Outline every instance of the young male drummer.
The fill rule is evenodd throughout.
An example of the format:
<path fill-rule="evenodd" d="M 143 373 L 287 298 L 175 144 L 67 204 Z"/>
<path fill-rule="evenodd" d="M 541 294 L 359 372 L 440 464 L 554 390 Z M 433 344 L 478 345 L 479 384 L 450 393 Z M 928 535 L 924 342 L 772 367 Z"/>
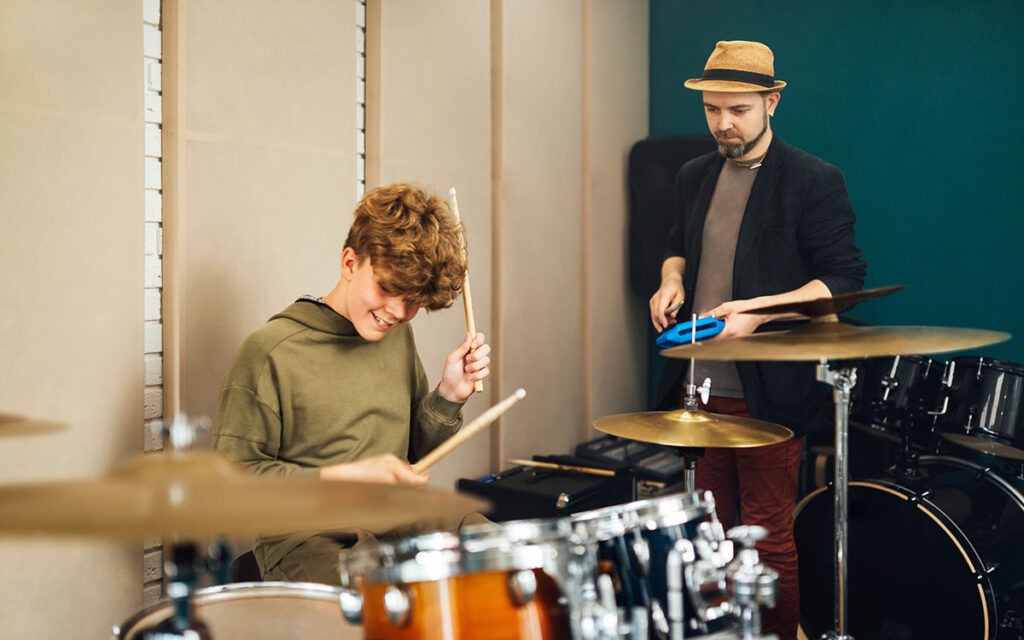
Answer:
<path fill-rule="evenodd" d="M 260 474 L 317 476 L 321 479 L 423 485 L 430 477 L 416 473 L 409 464 L 455 433 L 462 425 L 461 407 L 473 393 L 475 383 L 489 376 L 489 348 L 483 335 L 468 336 L 446 357 L 438 386 L 431 390 L 414 342 L 410 322 L 420 309 L 437 310 L 450 306 L 460 292 L 467 267 L 460 225 L 443 199 L 416 186 L 400 183 L 371 190 L 360 201 L 340 258 L 340 276 L 334 288 L 323 297 L 304 296 L 274 316 L 244 342 L 222 390 L 215 425 L 215 449 Z M 254 552 L 263 579 L 339 584 L 338 551 L 354 537 L 300 534 L 258 541 Z"/>
<path fill-rule="evenodd" d="M 774 79 L 774 55 L 765 44 L 744 41 L 718 42 L 701 77 L 685 81 L 685 87 L 701 92 L 709 130 L 717 142 L 719 150 L 684 164 L 676 179 L 676 221 L 669 238 L 660 287 L 650 300 L 652 324 L 660 331 L 678 318 L 714 316 L 727 323 L 717 339 L 748 335 L 760 329 L 783 329 L 775 317 L 747 312 L 760 307 L 826 297 L 860 290 L 867 268 L 854 237 L 855 217 L 840 170 L 776 138 L 770 124 L 786 82 Z M 751 449 L 709 449 L 697 464 L 697 487 L 712 490 L 724 526 L 736 525 L 736 506 L 743 523 L 765 526 L 771 534 L 758 545 L 763 560 L 780 574 L 778 605 L 764 613 L 764 632 L 795 639 L 799 618 L 799 589 L 792 519 L 804 436 L 819 426 L 828 402 L 828 388 L 815 380 L 814 363 L 784 362 L 697 363 L 696 380 L 712 379 L 708 412 L 751 417 L 787 426 L 797 435 L 792 441 Z M 684 362 L 669 359 L 659 395 L 664 409 L 677 403 Z M 681 301 L 684 307 L 669 316 L 665 310 Z"/>

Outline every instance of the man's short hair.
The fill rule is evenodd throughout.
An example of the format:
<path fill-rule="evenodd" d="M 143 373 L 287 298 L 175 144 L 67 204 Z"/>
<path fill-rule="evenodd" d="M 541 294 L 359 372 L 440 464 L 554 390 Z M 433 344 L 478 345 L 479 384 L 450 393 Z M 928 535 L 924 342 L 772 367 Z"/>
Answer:
<path fill-rule="evenodd" d="M 370 259 L 378 283 L 387 295 L 401 296 L 407 303 L 430 311 L 449 307 L 458 296 L 462 288 L 467 268 L 463 225 L 452 214 L 446 201 L 416 185 L 405 183 L 395 183 L 369 190 L 356 206 L 354 219 L 344 246 L 351 247 L 360 261 Z"/>

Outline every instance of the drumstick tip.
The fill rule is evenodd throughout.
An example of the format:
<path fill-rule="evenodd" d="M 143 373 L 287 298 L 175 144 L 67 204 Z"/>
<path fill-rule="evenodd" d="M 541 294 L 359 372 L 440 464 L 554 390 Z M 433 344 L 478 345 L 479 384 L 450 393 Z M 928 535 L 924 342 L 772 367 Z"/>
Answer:
<path fill-rule="evenodd" d="M 521 399 L 526 396 L 526 392 L 524 388 L 520 388 L 515 392 L 515 396 L 519 399 Z"/>
<path fill-rule="evenodd" d="M 449 197 L 454 198 L 456 194 L 456 189 L 453 187 L 452 186 L 449 190 Z"/>

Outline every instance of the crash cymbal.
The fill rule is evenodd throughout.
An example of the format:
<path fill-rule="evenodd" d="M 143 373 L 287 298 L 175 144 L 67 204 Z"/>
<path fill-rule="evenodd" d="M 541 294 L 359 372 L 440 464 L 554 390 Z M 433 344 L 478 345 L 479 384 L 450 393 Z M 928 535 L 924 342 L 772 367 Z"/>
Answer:
<path fill-rule="evenodd" d="M 793 432 L 785 427 L 756 419 L 681 409 L 673 411 L 619 414 L 603 417 L 594 421 L 594 427 L 602 432 L 632 440 L 676 447 L 712 448 L 749 448 L 787 441 L 793 437 Z"/>
<path fill-rule="evenodd" d="M 791 330 L 761 333 L 735 338 L 718 338 L 671 348 L 661 352 L 665 357 L 721 361 L 813 361 L 915 354 L 933 354 L 985 346 L 1005 341 L 1011 337 L 1009 333 L 965 328 L 854 326 L 839 322 L 813 322 Z"/>
<path fill-rule="evenodd" d="M 839 314 L 857 304 L 864 301 L 884 296 L 906 288 L 904 284 L 886 287 L 860 291 L 828 297 L 799 302 L 781 304 L 752 309 L 750 313 L 776 314 L 781 313 L 799 313 L 809 317 L 818 317 Z"/>
<path fill-rule="evenodd" d="M 325 481 L 314 478 L 256 476 L 212 452 L 172 452 L 134 458 L 100 479 L 0 486 L 0 535 L 48 534 L 131 539 L 150 533 L 183 537 L 260 535 L 351 528 L 384 531 L 401 525 L 455 523 L 466 513 L 489 510 L 487 502 L 453 493 L 423 488 L 366 483 Z"/>
<path fill-rule="evenodd" d="M 67 425 L 59 423 L 26 418 L 26 417 L 9 414 L 0 414 L 0 437 L 13 436 L 35 435 L 56 432 L 67 428 Z"/>

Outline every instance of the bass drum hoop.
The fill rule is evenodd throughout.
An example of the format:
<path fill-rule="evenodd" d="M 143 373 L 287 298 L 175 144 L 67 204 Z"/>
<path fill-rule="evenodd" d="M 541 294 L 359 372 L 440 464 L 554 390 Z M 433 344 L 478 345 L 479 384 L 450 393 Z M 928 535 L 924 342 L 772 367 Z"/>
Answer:
<path fill-rule="evenodd" d="M 994 591 L 984 567 L 984 561 L 966 534 L 939 507 L 925 496 L 917 496 L 909 489 L 889 479 L 849 481 L 849 487 L 859 487 L 881 491 L 915 505 L 924 514 L 947 536 L 959 553 L 970 572 L 977 578 L 976 587 L 983 618 L 983 634 L 981 640 L 988 640 L 993 637 L 993 618 L 996 611 Z M 937 455 L 926 455 L 919 458 L 920 465 L 945 464 L 983 476 L 1001 489 L 1024 511 L 1024 496 L 1010 483 L 987 468 L 959 458 Z M 818 496 L 832 488 L 832 484 L 814 491 L 803 498 L 794 509 L 794 524 L 807 505 Z M 861 559 L 851 558 L 855 563 Z M 851 559 L 848 552 L 847 562 Z"/>

